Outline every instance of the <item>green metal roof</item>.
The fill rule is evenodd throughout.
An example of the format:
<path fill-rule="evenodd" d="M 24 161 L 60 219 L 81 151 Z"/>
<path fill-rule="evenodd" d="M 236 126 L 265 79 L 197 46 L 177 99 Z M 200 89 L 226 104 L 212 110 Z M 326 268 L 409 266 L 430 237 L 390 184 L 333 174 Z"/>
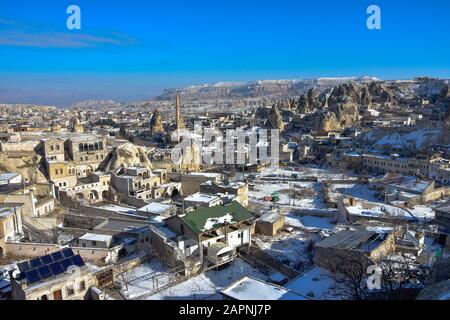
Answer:
<path fill-rule="evenodd" d="M 213 207 L 203 208 L 187 213 L 183 216 L 178 217 L 187 224 L 194 232 L 199 234 L 209 230 L 216 229 L 222 227 L 225 223 L 221 223 L 219 219 L 222 218 L 228 214 L 232 216 L 230 223 L 235 223 L 245 221 L 255 217 L 244 207 L 236 201 L 234 201 L 229 204 L 214 206 Z M 205 226 L 209 220 L 210 228 L 205 229 Z M 216 224 L 214 223 L 214 219 L 218 219 Z"/>

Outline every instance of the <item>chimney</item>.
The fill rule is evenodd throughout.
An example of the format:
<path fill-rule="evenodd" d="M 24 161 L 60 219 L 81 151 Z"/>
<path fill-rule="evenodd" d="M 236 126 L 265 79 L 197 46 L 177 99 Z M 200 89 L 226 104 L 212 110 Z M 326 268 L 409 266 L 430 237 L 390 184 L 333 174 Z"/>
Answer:
<path fill-rule="evenodd" d="M 349 202 L 350 206 L 355 206 L 355 200 L 352 196 L 350 199 L 349 197 Z"/>

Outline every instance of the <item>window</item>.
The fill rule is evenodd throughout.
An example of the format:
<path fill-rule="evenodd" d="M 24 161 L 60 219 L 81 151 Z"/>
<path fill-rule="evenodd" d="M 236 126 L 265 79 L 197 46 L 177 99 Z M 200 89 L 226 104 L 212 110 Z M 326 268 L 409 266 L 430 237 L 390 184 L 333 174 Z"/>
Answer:
<path fill-rule="evenodd" d="M 56 150 L 60 150 L 60 146 L 58 145 L 56 145 Z"/>
<path fill-rule="evenodd" d="M 53 145 L 51 145 L 50 148 L 51 151 L 55 150 L 54 149 Z"/>
<path fill-rule="evenodd" d="M 58 175 L 58 169 L 55 169 L 55 175 Z"/>
<path fill-rule="evenodd" d="M 81 281 L 79 285 L 79 290 L 85 290 L 86 286 L 85 288 L 85 281 Z"/>
<path fill-rule="evenodd" d="M 70 287 L 68 287 L 66 288 L 67 292 L 67 295 L 70 296 L 74 295 L 75 293 L 74 288 Z"/>
<path fill-rule="evenodd" d="M 92 241 L 92 245 L 95 246 L 97 246 L 97 242 L 96 241 Z"/>
<path fill-rule="evenodd" d="M 64 171 L 62 170 L 64 169 L 60 169 L 60 172 L 62 175 Z"/>

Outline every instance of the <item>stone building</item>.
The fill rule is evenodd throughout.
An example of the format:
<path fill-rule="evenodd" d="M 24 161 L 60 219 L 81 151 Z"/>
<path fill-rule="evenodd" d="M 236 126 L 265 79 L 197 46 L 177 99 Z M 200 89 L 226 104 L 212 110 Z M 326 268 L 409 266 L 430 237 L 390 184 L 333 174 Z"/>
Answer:
<path fill-rule="evenodd" d="M 6 250 L 5 245 L 6 241 L 10 240 L 22 235 L 23 232 L 22 227 L 22 212 L 23 204 L 15 204 L 12 203 L 8 204 L 0 204 L 0 258 Z"/>
<path fill-rule="evenodd" d="M 95 203 L 107 200 L 107 199 L 111 198 L 111 194 L 109 193 L 111 180 L 111 174 L 98 171 L 91 173 L 89 177 L 78 179 L 75 185 L 71 186 L 64 186 L 58 189 L 61 203 L 65 204 L 69 198 L 81 200 L 84 199 L 91 203 Z"/>
<path fill-rule="evenodd" d="M 68 138 L 65 143 L 68 156 L 68 160 L 73 161 L 77 163 L 77 177 L 85 177 L 99 168 L 100 163 L 104 161 L 108 153 L 106 146 L 106 139 L 103 137 L 92 135 L 79 135 Z"/>
<path fill-rule="evenodd" d="M 200 191 L 200 185 L 208 181 L 218 182 L 222 180 L 222 175 L 218 173 L 212 173 L 204 172 L 192 173 L 184 174 L 181 177 L 183 195 L 188 196 L 192 194 L 196 193 Z M 210 190 L 207 187 L 206 190 Z"/>
<path fill-rule="evenodd" d="M 89 267 L 86 266 L 80 255 L 75 255 L 71 248 L 66 249 L 19 263 L 17 270 L 10 272 L 11 279 L 12 297 L 15 300 L 83 300 L 87 292 L 90 287 L 96 285 L 96 280 Z"/>
<path fill-rule="evenodd" d="M 210 180 L 200 184 L 199 192 L 203 193 L 212 194 L 216 194 L 221 193 L 219 194 L 236 195 L 235 199 L 244 206 L 248 206 L 248 184 L 244 182 L 236 181 L 235 182 L 229 181 L 224 181 Z"/>
<path fill-rule="evenodd" d="M 53 183 L 57 187 L 74 187 L 77 183 L 77 166 L 74 162 L 66 161 L 48 160 L 45 164 L 47 176 L 49 181 Z"/>
<path fill-rule="evenodd" d="M 7 204 L 23 204 L 22 213 L 30 217 L 43 217 L 53 212 L 55 205 L 55 192 L 53 184 L 43 183 L 38 183 L 34 184 L 27 184 L 29 185 L 18 184 L 0 185 L 0 203 Z"/>
<path fill-rule="evenodd" d="M 447 201 L 447 202 L 439 206 L 434 209 L 435 213 L 435 220 L 437 223 L 441 231 L 447 234 L 450 234 L 450 201 Z M 450 237 L 447 236 L 447 241 L 450 246 Z"/>
<path fill-rule="evenodd" d="M 285 227 L 285 220 L 284 216 L 274 211 L 269 211 L 262 214 L 261 217 L 256 220 L 255 225 L 255 232 L 267 236 L 275 236 L 281 229 Z"/>
<path fill-rule="evenodd" d="M 122 195 L 126 199 L 130 197 L 144 200 L 153 199 L 154 197 L 153 190 L 162 184 L 163 184 L 166 179 L 166 172 L 163 170 L 158 170 L 152 171 L 143 166 L 138 166 L 134 167 L 125 168 L 123 174 L 114 174 L 111 181 L 113 188 Z"/>
<path fill-rule="evenodd" d="M 355 230 L 344 230 L 332 235 L 316 244 L 313 261 L 318 266 L 331 271 L 342 270 L 348 263 L 351 268 L 350 261 L 360 261 L 361 263 L 369 265 L 374 261 L 377 261 L 386 255 L 395 251 L 395 236 L 394 232 L 387 234 L 374 232 L 363 229 L 357 229 Z"/>
<path fill-rule="evenodd" d="M 177 244 L 177 250 L 181 251 L 183 257 L 198 260 L 203 270 L 218 266 L 234 260 L 236 248 L 250 245 L 252 231 L 254 227 L 254 215 L 236 201 L 235 201 L 229 204 L 215 206 L 207 208 L 202 208 L 192 212 L 167 218 L 165 222 L 168 229 L 175 234 L 173 237 Z"/>
<path fill-rule="evenodd" d="M 65 140 L 61 138 L 51 138 L 47 139 L 42 139 L 40 148 L 42 148 L 42 152 L 44 156 L 47 161 L 65 161 L 66 159 L 64 145 Z"/>

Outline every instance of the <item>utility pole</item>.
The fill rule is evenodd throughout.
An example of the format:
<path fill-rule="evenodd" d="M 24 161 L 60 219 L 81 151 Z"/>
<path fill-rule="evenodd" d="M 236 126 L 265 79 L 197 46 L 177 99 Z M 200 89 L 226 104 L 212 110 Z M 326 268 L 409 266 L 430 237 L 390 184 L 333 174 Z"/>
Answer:
<path fill-rule="evenodd" d="M 295 196 L 296 198 L 295 191 L 296 191 L 295 188 L 295 181 L 293 184 L 293 206 L 295 206 Z"/>
<path fill-rule="evenodd" d="M 289 197 L 289 207 L 291 204 L 291 182 L 288 183 L 289 189 L 289 193 L 288 191 Z"/>

